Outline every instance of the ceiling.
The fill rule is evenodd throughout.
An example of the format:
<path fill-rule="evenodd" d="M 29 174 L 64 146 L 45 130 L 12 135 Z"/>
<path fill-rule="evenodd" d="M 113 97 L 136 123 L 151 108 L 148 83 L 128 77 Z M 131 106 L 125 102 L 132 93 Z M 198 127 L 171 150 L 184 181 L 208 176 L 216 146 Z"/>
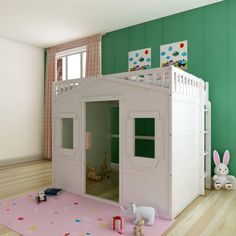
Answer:
<path fill-rule="evenodd" d="M 55 45 L 98 33 L 104 33 L 151 20 L 181 12 L 191 9 L 221 1 L 222 0 L 132 0 L 0 0 L 0 36 L 11 39 L 23 42 L 43 48 Z"/>

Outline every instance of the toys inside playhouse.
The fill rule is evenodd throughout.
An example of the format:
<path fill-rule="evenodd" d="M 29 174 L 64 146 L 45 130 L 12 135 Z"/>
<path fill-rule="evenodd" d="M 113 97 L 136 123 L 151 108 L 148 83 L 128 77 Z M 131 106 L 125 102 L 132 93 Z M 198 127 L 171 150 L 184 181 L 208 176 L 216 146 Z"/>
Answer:
<path fill-rule="evenodd" d="M 118 202 L 119 202 L 119 101 L 101 101 L 99 102 L 87 102 L 86 105 L 86 194 L 93 195 L 93 196 Z"/>

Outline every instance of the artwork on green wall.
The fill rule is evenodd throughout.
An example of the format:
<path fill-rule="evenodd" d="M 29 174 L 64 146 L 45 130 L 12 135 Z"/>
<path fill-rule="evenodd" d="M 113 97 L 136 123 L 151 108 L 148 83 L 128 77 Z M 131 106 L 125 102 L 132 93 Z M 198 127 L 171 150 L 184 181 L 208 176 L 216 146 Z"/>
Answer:
<path fill-rule="evenodd" d="M 182 42 L 177 42 L 169 44 L 161 45 L 160 48 L 160 66 L 163 67 L 173 65 L 180 68 L 185 69 L 187 69 L 188 63 L 188 57 L 187 48 L 188 44 L 187 41 L 180 41 Z"/>
<path fill-rule="evenodd" d="M 146 48 L 144 49 L 132 51 L 128 53 L 128 67 L 130 72 L 133 71 L 149 69 L 151 68 L 151 48 Z"/>

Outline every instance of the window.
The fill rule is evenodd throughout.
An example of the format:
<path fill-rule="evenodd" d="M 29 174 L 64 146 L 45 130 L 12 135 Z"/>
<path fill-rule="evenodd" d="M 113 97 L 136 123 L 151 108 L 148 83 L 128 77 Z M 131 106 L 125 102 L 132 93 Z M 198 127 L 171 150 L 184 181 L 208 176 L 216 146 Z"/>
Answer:
<path fill-rule="evenodd" d="M 134 119 L 135 125 L 135 131 L 134 142 L 135 148 L 134 152 L 136 157 L 137 157 L 155 158 L 155 118 L 136 118 Z"/>
<path fill-rule="evenodd" d="M 77 113 L 70 113 L 64 112 L 66 113 L 58 113 L 56 117 L 55 131 L 56 133 L 55 140 L 55 144 L 56 150 L 60 150 L 61 157 L 65 158 L 64 157 L 72 159 L 76 158 L 76 153 L 78 149 L 79 151 L 80 145 L 80 140 L 78 132 L 79 132 L 79 120 L 80 120 Z"/>
<path fill-rule="evenodd" d="M 73 149 L 73 122 L 73 118 L 62 118 L 62 148 L 67 149 Z"/>
<path fill-rule="evenodd" d="M 155 168 L 156 164 L 160 159 L 163 154 L 162 151 L 162 134 L 163 130 L 162 123 L 160 117 L 160 112 L 140 112 L 131 112 L 128 119 L 128 143 L 129 141 L 128 150 L 129 156 L 131 157 L 130 160 L 135 166 L 150 167 Z"/>
<path fill-rule="evenodd" d="M 86 45 L 82 47 L 76 48 L 60 52 L 56 54 L 56 67 L 57 71 L 56 76 L 56 81 L 66 80 L 77 79 L 85 78 L 86 62 Z"/>

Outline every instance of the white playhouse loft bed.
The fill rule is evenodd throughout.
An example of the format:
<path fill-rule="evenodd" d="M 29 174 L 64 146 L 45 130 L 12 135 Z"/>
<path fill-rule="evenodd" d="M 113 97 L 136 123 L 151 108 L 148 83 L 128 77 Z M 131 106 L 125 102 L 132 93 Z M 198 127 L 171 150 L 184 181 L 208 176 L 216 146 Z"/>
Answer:
<path fill-rule="evenodd" d="M 163 215 L 167 218 L 173 218 L 187 206 L 197 195 L 205 193 L 205 188 L 211 188 L 211 106 L 208 95 L 208 84 L 201 79 L 180 69 L 172 67 L 158 68 L 141 71 L 112 74 L 98 77 L 55 82 L 53 85 L 52 102 L 53 102 L 54 124 L 56 119 L 55 116 L 66 109 L 60 109 L 61 106 L 66 107 L 66 103 L 60 103 L 64 96 L 76 94 L 82 93 L 75 98 L 80 100 L 80 96 L 86 97 L 84 89 L 95 81 L 104 81 L 98 88 L 100 94 L 106 81 L 114 82 L 111 86 L 119 87 L 131 92 L 133 88 L 137 87 L 146 89 L 143 94 L 148 93 L 147 89 L 156 90 L 158 94 L 167 94 L 165 103 L 167 115 L 165 122 L 168 123 L 165 129 L 163 141 L 169 143 L 163 149 L 164 157 L 164 167 L 168 175 L 163 178 L 164 184 L 156 185 L 159 190 L 156 196 L 162 195 L 159 201 L 154 207 L 162 206 Z M 123 192 L 122 188 L 123 184 L 126 190 L 132 182 L 126 175 L 126 182 L 121 182 L 120 187 L 120 204 L 127 204 L 130 200 L 128 195 L 133 195 L 126 192 L 122 197 Z M 179 170 L 187 167 L 188 158 L 191 159 L 191 168 L 199 170 L 197 174 L 191 176 L 191 171 L 183 177 L 183 184 L 179 181 L 181 180 Z M 55 184 L 66 189 L 67 184 L 61 184 L 61 180 L 64 176 L 57 177 L 61 174 L 53 174 Z M 145 193 L 144 199 L 149 203 L 153 203 L 157 197 L 147 196 L 152 194 Z M 57 157 L 54 157 L 54 173 L 60 164 L 57 165 Z M 123 131 L 124 142 L 129 142 L 128 135 Z M 193 183 L 193 189 L 183 189 L 182 185 L 187 186 L 191 188 L 191 180 Z M 123 158 L 128 157 L 129 149 L 121 152 L 125 154 Z M 105 95 L 112 95 L 112 88 L 109 92 L 104 89 Z M 53 153 L 61 153 L 56 151 L 57 147 L 54 141 Z M 157 168 L 158 176 L 164 171 Z M 125 96 L 129 99 L 129 92 L 124 91 Z M 120 174 L 125 176 L 126 172 L 120 169 Z M 168 195 L 168 203 L 163 203 L 164 199 Z M 82 186 L 78 193 L 84 194 Z M 126 163 L 123 159 L 123 167 L 119 168 L 125 168 Z M 142 202 L 141 196 L 135 201 Z M 189 142 L 191 136 L 191 147 L 188 146 Z M 190 152 L 194 157 L 187 156 Z M 78 155 L 83 155 L 81 150 Z M 80 107 L 76 112 L 80 113 Z M 148 102 L 155 104 L 155 101 Z M 189 181 L 184 179 L 189 177 Z M 166 183 L 169 187 L 165 188 Z M 55 131 L 54 136 L 55 137 L 57 131 Z M 53 125 L 55 130 L 56 124 Z M 76 93 L 79 89 L 80 93 Z M 193 121 L 197 121 L 195 125 Z M 71 172 L 68 168 L 67 172 Z M 154 192 L 156 188 L 152 188 Z M 196 182 L 196 175 L 198 180 Z"/>

